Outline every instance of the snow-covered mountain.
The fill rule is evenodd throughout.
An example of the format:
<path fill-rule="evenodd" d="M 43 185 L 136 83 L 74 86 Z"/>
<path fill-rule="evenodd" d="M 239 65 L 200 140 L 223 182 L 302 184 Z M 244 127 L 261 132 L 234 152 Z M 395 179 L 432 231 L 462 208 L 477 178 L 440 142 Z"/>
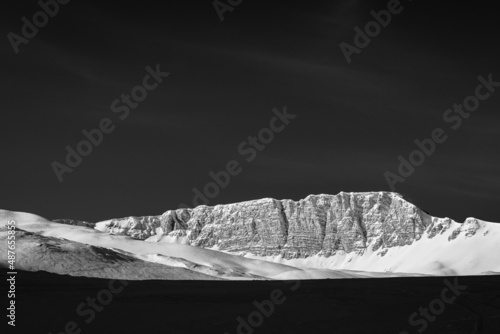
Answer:
<path fill-rule="evenodd" d="M 382 275 L 377 273 L 367 274 L 358 272 L 314 269 L 304 269 L 257 259 L 252 259 L 213 250 L 192 246 L 173 243 L 161 243 L 147 242 L 120 235 L 111 235 L 89 227 L 56 223 L 33 214 L 0 210 L 0 253 L 0 267 L 7 268 L 7 222 L 14 221 L 17 228 L 16 237 L 16 269 L 33 271 L 42 270 L 55 273 L 83 276 L 129 279 L 204 279 L 201 274 L 226 279 L 270 279 L 284 274 L 304 278 L 357 278 Z M 157 264 L 165 266 L 155 274 L 151 269 Z M 393 276 L 388 273 L 381 276 Z M 136 260 L 129 261 L 132 256 Z M 179 272 L 179 268 L 186 269 Z M 130 261 L 131 265 L 125 264 Z"/>
<path fill-rule="evenodd" d="M 37 234 L 49 237 L 62 238 L 99 247 L 111 248 L 127 252 L 137 259 L 169 266 L 186 268 L 204 274 L 233 279 L 331 278 L 406 275 L 468 275 L 500 272 L 500 225 L 469 217 L 462 225 L 448 218 L 432 217 L 394 192 L 343 193 L 335 195 L 312 195 L 301 201 L 264 199 L 211 207 L 201 206 L 191 209 L 170 210 L 159 216 L 129 217 L 98 222 L 92 230 L 87 224 L 59 224 L 24 214 L 2 212 L 0 218 L 17 217 L 19 228 Z"/>
<path fill-rule="evenodd" d="M 111 233 L 127 235 L 140 240 L 181 242 L 200 247 L 208 248 L 215 247 L 220 250 L 232 252 L 246 252 L 261 256 L 282 256 L 287 259 L 320 255 L 329 256 L 339 251 L 350 253 L 363 251 L 368 248 L 382 252 L 391 247 L 409 245 L 420 238 L 430 225 L 449 223 L 450 220 L 435 219 L 402 198 L 399 194 L 386 192 L 347 193 L 342 192 L 336 195 L 312 195 L 301 201 L 264 199 L 211 207 L 201 206 L 191 209 L 170 210 L 159 216 L 130 217 L 105 221 L 96 224 L 97 229 Z"/>

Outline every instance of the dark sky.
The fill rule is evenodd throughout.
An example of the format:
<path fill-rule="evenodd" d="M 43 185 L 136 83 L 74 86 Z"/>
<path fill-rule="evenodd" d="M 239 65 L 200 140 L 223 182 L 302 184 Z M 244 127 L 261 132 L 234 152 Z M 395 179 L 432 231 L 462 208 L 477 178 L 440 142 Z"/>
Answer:
<path fill-rule="evenodd" d="M 2 100 L 0 208 L 35 213 L 48 218 L 70 218 L 94 221 L 131 215 L 154 215 L 178 207 L 180 203 L 192 204 L 193 188 L 201 189 L 211 180 L 208 172 L 224 170 L 228 161 L 240 161 L 242 170 L 209 204 L 222 204 L 265 197 L 301 199 L 309 194 L 390 190 L 383 172 L 397 172 L 399 154 L 407 157 L 416 147 L 413 140 L 428 138 L 435 127 L 444 128 L 448 138 L 405 182 L 396 184 L 396 191 L 435 216 L 447 216 L 460 221 L 470 216 L 500 222 L 500 151 L 500 90 L 481 103 L 479 108 L 454 131 L 443 120 L 443 112 L 474 92 L 480 75 L 500 81 L 499 43 L 500 21 L 492 3 L 477 1 L 402 1 L 403 11 L 392 17 L 392 21 L 348 65 L 339 47 L 340 42 L 353 43 L 355 25 L 361 27 L 371 20 L 370 11 L 385 9 L 388 1 L 267 1 L 245 0 L 220 21 L 211 1 L 155 1 L 115 2 L 71 0 L 26 44 L 21 44 L 16 55 L 6 35 L 10 32 L 21 34 L 22 16 L 32 17 L 41 7 L 34 1 L 7 1 L 2 8 L 1 76 Z M 60 183 L 50 165 L 54 160 L 64 163 L 67 145 L 74 148 L 84 137 L 81 130 L 97 128 L 101 119 L 110 118 L 116 127 L 71 174 L 66 173 Z M 156 67 L 171 74 L 121 121 L 111 110 L 110 103 L 142 82 L 147 66 Z M 238 151 L 239 144 L 269 125 L 274 109 L 282 110 L 284 106 L 297 117 L 249 163 Z"/>

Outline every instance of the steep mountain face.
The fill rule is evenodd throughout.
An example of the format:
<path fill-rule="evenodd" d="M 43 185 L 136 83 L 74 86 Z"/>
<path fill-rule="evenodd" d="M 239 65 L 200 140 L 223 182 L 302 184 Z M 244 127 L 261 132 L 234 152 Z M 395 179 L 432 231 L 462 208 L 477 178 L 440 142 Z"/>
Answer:
<path fill-rule="evenodd" d="M 287 259 L 308 257 L 314 255 L 332 256 L 338 251 L 362 253 L 367 248 L 384 253 L 388 248 L 413 244 L 414 240 L 419 240 L 426 231 L 431 234 L 441 233 L 451 226 L 451 220 L 434 218 L 405 200 L 398 193 L 384 192 L 350 193 L 342 192 L 336 195 L 312 195 L 300 201 L 287 200 L 263 199 L 211 207 L 201 206 L 191 209 L 170 210 L 159 216 L 130 217 L 105 221 L 96 224 L 96 229 L 114 234 L 128 235 L 139 240 L 177 242 L 205 248 L 212 248 L 232 252 L 245 252 L 260 256 L 273 256 L 280 255 Z"/>

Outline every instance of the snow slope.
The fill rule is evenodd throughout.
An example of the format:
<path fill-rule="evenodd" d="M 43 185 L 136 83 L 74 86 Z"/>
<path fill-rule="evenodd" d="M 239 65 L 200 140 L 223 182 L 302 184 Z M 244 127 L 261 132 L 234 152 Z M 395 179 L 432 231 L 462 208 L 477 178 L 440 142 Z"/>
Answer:
<path fill-rule="evenodd" d="M 42 236 L 70 240 L 75 242 L 132 254 L 138 259 L 164 264 L 173 267 L 179 267 L 191 270 L 198 266 L 201 273 L 232 279 L 272 279 L 288 272 L 287 278 L 299 277 L 316 278 L 342 278 L 346 277 L 357 278 L 365 277 L 362 273 L 358 274 L 339 273 L 333 270 L 329 271 L 312 269 L 306 270 L 282 264 L 247 258 L 240 256 L 186 245 L 171 243 L 160 243 L 139 241 L 126 236 L 112 235 L 85 227 L 55 223 L 33 214 L 0 210 L 0 219 L 2 226 L 6 224 L 8 220 L 15 220 L 17 228 Z M 5 252 L 1 254 L 0 263 L 6 264 Z"/>
<path fill-rule="evenodd" d="M 448 218 L 438 218 L 429 216 L 430 225 L 424 230 L 419 239 L 408 245 L 379 248 L 375 247 L 375 239 L 363 249 L 350 252 L 338 251 L 328 257 L 321 253 L 311 256 L 295 258 L 289 258 L 281 256 L 267 256 L 257 255 L 249 251 L 237 252 L 221 250 L 230 254 L 236 254 L 250 258 L 284 264 L 298 268 L 340 270 L 345 273 L 352 271 L 361 271 L 365 275 L 372 277 L 379 275 L 393 275 L 397 276 L 412 275 L 476 275 L 499 274 L 500 267 L 500 224 L 481 220 L 474 218 L 467 218 L 463 225 Z M 280 278 L 290 276 L 307 278 L 306 272 L 281 274 L 273 277 Z M 152 236 L 145 241 L 172 242 L 164 237 Z M 321 272 L 315 272 L 315 277 L 321 277 Z M 217 246 L 213 246 L 212 250 L 220 250 Z"/>
<path fill-rule="evenodd" d="M 37 271 L 44 271 L 67 275 L 93 277 L 112 279 L 155 280 L 209 280 L 220 279 L 213 275 L 209 275 L 186 269 L 143 261 L 135 257 L 105 248 L 92 246 L 59 238 L 47 237 L 29 232 L 17 230 L 15 242 L 16 252 L 15 266 L 16 270 Z M 7 254 L 7 229 L 0 229 L 0 254 Z M 0 267 L 7 268 L 7 262 L 3 256 L 0 260 Z"/>
<path fill-rule="evenodd" d="M 375 272 L 412 273 L 449 276 L 454 275 L 481 275 L 490 272 L 500 272 L 500 224 L 487 222 L 475 219 L 481 225 L 476 231 L 475 235 L 468 235 L 467 229 L 461 224 L 452 221 L 452 227 L 432 238 L 426 234 L 418 241 L 410 245 L 388 248 L 386 252 L 374 251 L 369 247 L 362 253 L 350 253 L 340 252 L 330 257 L 326 257 L 317 255 L 306 258 L 292 259 L 287 260 L 280 257 L 260 257 L 245 253 L 245 257 L 280 263 L 298 267 L 319 268 L 333 268 L 341 270 L 359 270 Z M 459 234 L 452 238 L 456 230 L 460 230 Z"/>

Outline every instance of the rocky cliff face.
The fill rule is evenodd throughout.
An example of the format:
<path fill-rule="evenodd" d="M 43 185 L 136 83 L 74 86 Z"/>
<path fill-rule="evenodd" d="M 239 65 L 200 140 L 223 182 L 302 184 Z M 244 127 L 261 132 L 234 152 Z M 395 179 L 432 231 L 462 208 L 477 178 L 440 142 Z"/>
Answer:
<path fill-rule="evenodd" d="M 169 237 L 182 238 L 185 242 L 195 246 L 208 248 L 215 247 L 221 250 L 233 252 L 248 252 L 260 256 L 281 255 L 287 258 L 305 257 L 317 254 L 329 256 L 339 251 L 352 252 L 362 252 L 369 247 L 375 251 L 397 246 L 407 245 L 419 240 L 425 231 L 432 234 L 441 233 L 446 229 L 446 220 L 433 218 L 412 204 L 406 201 L 398 193 L 384 192 L 350 193 L 342 192 L 336 195 L 312 195 L 300 201 L 287 200 L 263 199 L 211 207 L 201 206 L 191 209 L 170 210 L 159 216 L 132 217 L 108 220 L 96 224 L 96 228 L 110 233 L 128 235 L 137 239 Z"/>

